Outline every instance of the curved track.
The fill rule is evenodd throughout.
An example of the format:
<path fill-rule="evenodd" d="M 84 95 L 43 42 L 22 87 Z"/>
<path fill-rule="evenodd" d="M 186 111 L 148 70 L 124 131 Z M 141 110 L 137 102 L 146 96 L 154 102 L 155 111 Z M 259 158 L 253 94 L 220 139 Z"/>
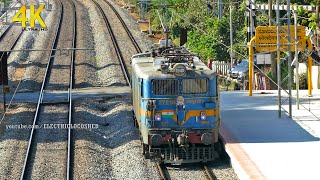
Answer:
<path fill-rule="evenodd" d="M 110 23 L 103 9 L 99 3 L 96 2 L 98 1 L 93 0 L 94 4 L 95 3 L 99 10 L 105 22 L 112 40 L 117 56 L 121 65 L 121 67 L 128 85 L 131 87 L 131 81 L 130 74 L 126 65 L 125 59 L 124 59 L 121 51 Z M 142 52 L 141 49 L 138 44 L 134 38 L 132 34 L 119 14 L 113 6 L 107 1 L 105 1 L 111 8 L 118 18 L 123 27 L 128 35 L 129 38 L 135 48 L 138 54 Z"/>
<path fill-rule="evenodd" d="M 118 18 L 123 27 L 127 33 L 129 37 L 137 52 L 138 53 L 142 53 L 142 51 L 138 44 L 134 38 L 132 34 L 127 26 L 123 20 L 118 12 L 110 2 L 106 0 L 104 0 L 111 8 Z"/>
<path fill-rule="evenodd" d="M 20 179 L 28 179 L 32 177 L 30 173 L 34 167 L 34 159 L 36 155 L 31 156 L 36 153 L 38 149 L 36 148 L 37 144 L 35 137 L 35 132 L 38 131 L 38 135 L 36 136 L 41 136 L 40 131 L 42 130 L 38 130 L 34 127 L 41 126 L 36 122 L 40 120 L 40 113 L 44 111 L 45 105 L 43 101 L 45 89 L 50 79 L 50 74 L 53 69 L 52 65 L 54 60 L 55 51 L 51 51 L 46 68 L 40 91 L 36 110 L 33 122 L 33 126 L 30 133 L 28 144 L 22 171 Z M 69 84 L 68 103 L 68 107 L 64 110 L 68 113 L 68 118 L 67 125 L 68 123 L 67 139 L 66 158 L 66 165 L 65 163 L 66 170 L 64 174 L 66 175 L 66 179 L 70 179 L 72 175 L 72 163 L 73 159 L 72 134 L 71 126 L 72 122 L 72 101 L 71 90 L 73 89 L 74 77 L 74 50 L 72 50 L 71 55 L 70 65 Z M 61 12 L 58 18 L 58 22 L 55 33 L 53 43 L 52 41 L 51 49 L 56 49 L 59 41 L 64 41 L 64 39 L 60 37 L 60 32 L 62 28 L 62 23 L 64 19 L 64 7 L 62 2 L 59 0 L 59 4 L 61 8 Z M 72 7 L 73 18 L 72 37 L 72 48 L 75 48 L 76 42 L 76 13 L 75 6 L 72 0 L 63 3 L 70 2 Z M 64 109 L 64 105 L 59 102 L 49 106 L 49 109 L 61 108 Z M 43 114 L 43 118 L 46 117 L 44 112 Z M 59 133 L 65 133 L 60 131 Z M 57 118 L 56 116 L 52 118 Z"/>
<path fill-rule="evenodd" d="M 94 0 L 92 1 L 95 3 L 99 10 L 106 24 L 108 30 L 111 37 L 112 42 L 114 46 L 118 59 L 121 65 L 121 70 L 122 68 L 123 73 L 128 85 L 131 87 L 131 81 L 130 76 L 121 51 L 119 47 L 118 43 L 113 32 L 111 25 L 107 17 L 99 3 L 98 3 Z"/>

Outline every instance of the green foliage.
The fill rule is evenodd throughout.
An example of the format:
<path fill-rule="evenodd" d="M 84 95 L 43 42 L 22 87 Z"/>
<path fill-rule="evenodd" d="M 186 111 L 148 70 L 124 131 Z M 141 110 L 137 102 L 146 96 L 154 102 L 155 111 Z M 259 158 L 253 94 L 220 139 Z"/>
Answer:
<path fill-rule="evenodd" d="M 174 28 L 173 32 L 175 35 L 174 39 L 178 35 L 177 30 L 181 28 L 189 28 L 188 41 L 187 45 L 191 50 L 200 55 L 201 58 L 205 60 L 211 58 L 218 61 L 226 61 L 230 59 L 229 51 L 230 41 L 229 6 L 225 4 L 223 11 L 223 17 L 220 21 L 215 15 L 214 17 L 212 11 L 209 15 L 206 3 L 206 1 L 196 1 L 176 0 L 175 9 L 174 8 L 175 15 L 174 22 L 174 26 L 178 28 Z M 234 49 L 239 53 L 245 52 L 246 48 L 242 48 L 246 41 L 245 16 L 245 4 L 244 2 L 241 4 L 234 4 L 232 13 L 233 33 L 233 39 Z M 240 58 L 237 54 L 236 58 Z"/>
<path fill-rule="evenodd" d="M 315 30 L 317 25 L 316 23 L 316 19 L 317 19 L 316 15 L 312 15 L 312 12 L 309 12 L 301 7 L 297 9 L 298 19 L 298 24 L 304 26 L 311 28 L 313 30 Z M 291 4 L 298 5 L 316 5 L 320 0 L 291 0 Z M 264 15 L 259 12 L 256 12 L 257 18 L 257 25 L 262 25 L 260 26 L 268 25 L 268 19 Z M 255 3 L 268 4 L 268 0 L 259 0 Z M 280 4 L 286 5 L 288 1 L 284 0 L 280 0 Z M 281 16 L 283 16 L 285 12 L 286 11 L 280 11 Z M 273 5 L 275 2 L 275 0 L 273 0 Z M 275 10 L 273 16 L 275 17 Z M 283 22 L 283 24 L 286 24 L 286 22 Z M 293 13 L 292 15 L 292 20 L 293 18 Z"/>
<path fill-rule="evenodd" d="M 188 37 L 188 41 L 187 46 L 202 57 L 204 59 L 212 58 L 215 60 L 224 61 L 230 58 L 226 47 L 221 44 L 221 42 L 228 42 L 229 40 L 229 29 L 228 31 L 229 23 L 226 17 L 221 20 L 216 19 L 218 18 L 209 18 L 205 23 L 205 31 L 201 29 L 194 29 L 189 32 Z"/>
<path fill-rule="evenodd" d="M 306 26 L 312 29 L 313 30 L 315 30 L 317 25 L 316 23 L 316 19 L 317 19 L 316 15 L 312 15 L 312 12 L 307 12 L 309 11 L 305 10 L 302 7 L 298 8 L 297 13 L 297 14 L 299 18 L 298 19 L 298 24 L 303 25 L 301 26 Z"/>
<path fill-rule="evenodd" d="M 8 6 L 9 6 L 12 0 L 5 0 L 7 1 L 3 0 L 0 0 L 0 2 L 5 2 L 5 5 Z"/>

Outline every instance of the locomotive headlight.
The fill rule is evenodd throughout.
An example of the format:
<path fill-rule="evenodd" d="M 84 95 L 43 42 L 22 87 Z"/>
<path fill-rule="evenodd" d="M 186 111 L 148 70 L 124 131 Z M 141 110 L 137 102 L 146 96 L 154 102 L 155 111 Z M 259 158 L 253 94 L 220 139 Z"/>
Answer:
<path fill-rule="evenodd" d="M 185 76 L 187 71 L 186 67 L 184 66 L 186 65 L 180 64 L 176 64 L 174 67 L 174 69 L 175 75 L 181 77 L 181 76 Z"/>
<path fill-rule="evenodd" d="M 156 113 L 155 116 L 155 120 L 157 121 L 161 121 L 162 117 L 162 114 L 160 113 Z"/>
<path fill-rule="evenodd" d="M 200 113 L 201 120 L 206 120 L 206 112 L 203 111 L 201 112 Z"/>

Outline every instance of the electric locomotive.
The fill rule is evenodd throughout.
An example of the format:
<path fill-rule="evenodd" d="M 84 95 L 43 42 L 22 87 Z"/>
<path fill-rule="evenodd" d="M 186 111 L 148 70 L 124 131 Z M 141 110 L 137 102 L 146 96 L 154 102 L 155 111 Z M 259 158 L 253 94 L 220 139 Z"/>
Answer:
<path fill-rule="evenodd" d="M 218 82 L 218 76 L 211 70 L 194 54 L 183 48 L 161 48 L 155 49 L 151 52 L 133 55 L 131 59 L 132 69 L 132 94 L 133 112 L 135 125 L 139 128 L 143 152 L 146 158 L 163 163 L 176 164 L 213 161 L 218 158 L 217 148 L 220 122 Z"/>

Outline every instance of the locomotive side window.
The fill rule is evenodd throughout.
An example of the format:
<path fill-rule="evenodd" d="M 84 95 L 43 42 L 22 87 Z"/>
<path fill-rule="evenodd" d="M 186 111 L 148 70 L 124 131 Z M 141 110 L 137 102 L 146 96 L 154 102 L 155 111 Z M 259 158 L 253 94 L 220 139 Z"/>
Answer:
<path fill-rule="evenodd" d="M 185 94 L 206 94 L 208 90 L 208 79 L 202 78 L 204 79 L 183 79 L 182 82 L 182 93 Z"/>
<path fill-rule="evenodd" d="M 152 90 L 154 95 L 178 95 L 179 91 L 179 84 L 178 80 L 168 79 L 170 80 L 153 80 L 152 83 Z"/>

